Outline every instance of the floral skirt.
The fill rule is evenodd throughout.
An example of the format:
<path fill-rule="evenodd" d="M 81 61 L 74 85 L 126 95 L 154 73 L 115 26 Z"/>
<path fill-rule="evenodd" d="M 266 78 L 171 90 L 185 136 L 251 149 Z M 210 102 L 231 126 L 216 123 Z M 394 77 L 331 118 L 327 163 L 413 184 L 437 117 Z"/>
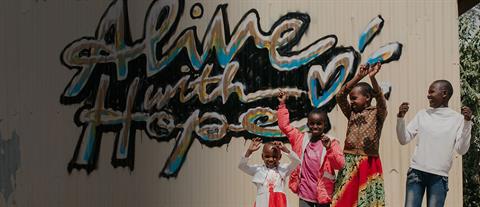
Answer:
<path fill-rule="evenodd" d="M 383 174 L 381 162 L 379 157 L 349 154 L 345 153 L 345 167 L 339 172 L 335 186 L 335 191 L 331 207 L 374 207 L 385 206 L 385 198 Z"/>

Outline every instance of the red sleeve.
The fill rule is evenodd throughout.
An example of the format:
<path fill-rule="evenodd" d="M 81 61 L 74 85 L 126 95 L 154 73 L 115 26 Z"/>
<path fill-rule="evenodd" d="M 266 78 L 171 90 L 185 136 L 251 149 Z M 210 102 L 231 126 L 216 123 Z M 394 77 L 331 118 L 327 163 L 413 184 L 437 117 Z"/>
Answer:
<path fill-rule="evenodd" d="M 303 133 L 295 127 L 291 126 L 289 118 L 289 114 L 288 109 L 287 109 L 285 104 L 280 104 L 277 111 L 278 125 L 280 129 L 287 137 L 289 141 L 293 148 L 297 147 L 296 146 L 296 145 L 301 144 L 301 138 L 303 135 Z"/>
<path fill-rule="evenodd" d="M 343 168 L 345 163 L 345 160 L 344 155 L 341 148 L 340 147 L 339 141 L 335 139 L 333 139 L 331 145 L 331 146 L 327 151 L 327 158 L 330 159 L 330 162 L 333 168 L 337 170 L 339 170 Z"/>

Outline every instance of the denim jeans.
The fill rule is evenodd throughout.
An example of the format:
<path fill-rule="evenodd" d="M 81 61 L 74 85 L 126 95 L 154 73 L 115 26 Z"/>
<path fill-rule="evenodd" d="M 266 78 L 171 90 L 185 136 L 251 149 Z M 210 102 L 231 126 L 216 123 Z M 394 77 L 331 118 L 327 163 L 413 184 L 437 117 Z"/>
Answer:
<path fill-rule="evenodd" d="M 424 194 L 426 189 L 427 195 L 427 207 L 443 207 L 446 197 L 448 189 L 448 177 L 433 174 L 410 168 L 408 171 L 407 175 L 406 190 L 405 207 L 421 207 Z"/>

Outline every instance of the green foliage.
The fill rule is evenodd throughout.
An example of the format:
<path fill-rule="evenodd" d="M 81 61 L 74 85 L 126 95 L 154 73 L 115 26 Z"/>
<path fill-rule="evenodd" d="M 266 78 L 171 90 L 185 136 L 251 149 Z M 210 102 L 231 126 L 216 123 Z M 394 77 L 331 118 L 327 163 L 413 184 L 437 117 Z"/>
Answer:
<path fill-rule="evenodd" d="M 480 206 L 480 131 L 480 59 L 480 7 L 479 5 L 464 14 L 459 19 L 460 61 L 461 93 L 462 104 L 471 108 L 474 113 L 474 126 L 472 132 L 472 138 L 470 148 L 467 154 L 463 158 L 463 182 L 464 204 L 465 207 L 476 207 Z"/>

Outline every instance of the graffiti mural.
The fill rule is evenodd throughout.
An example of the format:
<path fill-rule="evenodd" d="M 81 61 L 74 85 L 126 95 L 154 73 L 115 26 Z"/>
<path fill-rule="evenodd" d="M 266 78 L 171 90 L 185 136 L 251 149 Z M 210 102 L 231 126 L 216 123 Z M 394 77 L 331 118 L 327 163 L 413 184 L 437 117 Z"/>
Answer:
<path fill-rule="evenodd" d="M 61 53 L 61 64 L 76 71 L 61 96 L 60 101 L 63 105 L 81 104 L 74 117 L 75 124 L 82 128 L 72 159 L 68 165 L 68 170 L 84 169 L 88 172 L 95 170 L 103 133 L 115 132 L 115 141 L 111 162 L 114 167 L 127 167 L 134 170 L 135 140 L 137 130 L 145 132 L 149 138 L 159 141 L 176 140 L 160 174 L 163 177 L 176 177 L 187 156 L 189 149 L 195 139 L 209 147 L 217 147 L 229 143 L 232 137 L 275 139 L 285 140 L 284 136 L 278 129 L 275 109 L 277 105 L 276 97 L 279 89 L 285 90 L 290 98 L 291 117 L 299 127 L 304 127 L 306 113 L 315 107 L 330 110 L 335 106 L 334 96 L 341 86 L 354 75 L 361 60 L 361 53 L 351 46 L 339 46 L 335 35 L 320 37 L 305 47 L 298 50 L 293 49 L 300 41 L 311 23 L 310 15 L 299 12 L 285 13 L 269 28 L 263 28 L 260 24 L 260 15 L 254 8 L 248 11 L 234 24 L 229 23 L 227 4 L 218 5 L 212 17 L 205 17 L 203 4 L 197 3 L 187 9 L 183 0 L 158 0 L 151 3 L 145 16 L 143 35 L 139 40 L 132 40 L 129 24 L 127 1 L 115 0 L 108 7 L 99 22 L 94 36 L 83 37 L 68 44 Z M 379 61 L 386 63 L 400 59 L 402 44 L 393 41 L 380 48 L 365 60 L 370 63 Z M 381 30 L 384 20 L 379 15 L 367 25 L 361 36 L 360 47 L 365 48 Z M 185 18 L 209 22 L 204 34 L 199 34 L 195 25 L 177 32 L 180 20 Z"/>

